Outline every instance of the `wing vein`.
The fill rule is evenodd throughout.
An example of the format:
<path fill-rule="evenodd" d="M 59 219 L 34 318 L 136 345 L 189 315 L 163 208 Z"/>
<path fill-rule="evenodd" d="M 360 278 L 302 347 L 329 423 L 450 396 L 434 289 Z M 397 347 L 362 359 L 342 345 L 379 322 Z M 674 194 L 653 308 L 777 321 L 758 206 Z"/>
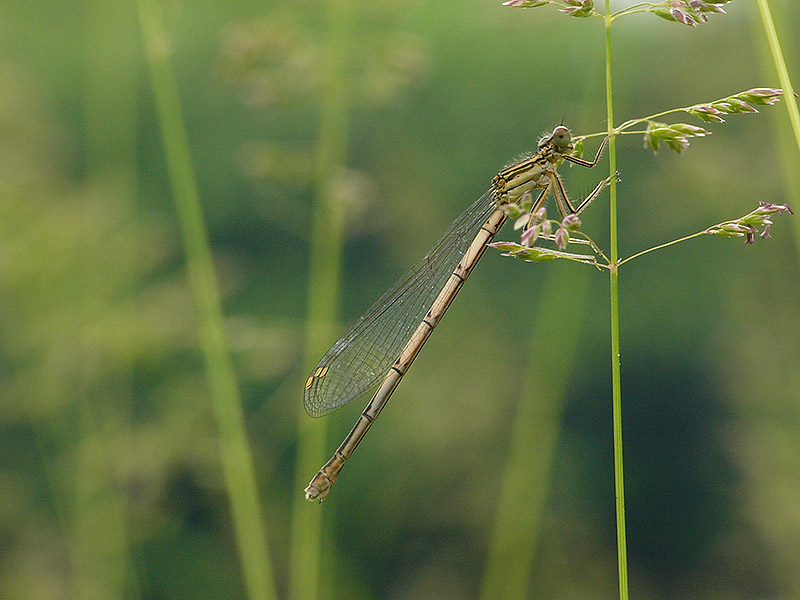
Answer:
<path fill-rule="evenodd" d="M 307 413 L 316 417 L 327 414 L 369 391 L 380 382 L 424 317 L 476 235 L 478 230 L 495 208 L 491 191 L 487 191 L 458 217 L 424 257 L 395 282 L 331 348 L 323 357 L 312 372 L 312 376 L 322 368 L 328 367 L 323 377 L 311 377 L 309 387 L 305 390 L 304 403 Z"/>

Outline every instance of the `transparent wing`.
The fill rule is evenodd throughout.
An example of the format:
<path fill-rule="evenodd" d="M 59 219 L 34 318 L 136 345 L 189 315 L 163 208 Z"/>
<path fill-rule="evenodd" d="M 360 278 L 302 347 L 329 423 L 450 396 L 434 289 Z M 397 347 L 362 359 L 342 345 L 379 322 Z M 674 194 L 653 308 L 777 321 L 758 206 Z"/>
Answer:
<path fill-rule="evenodd" d="M 389 370 L 433 303 L 482 225 L 496 208 L 491 192 L 487 192 L 461 214 L 427 254 L 392 286 L 333 346 L 322 358 L 307 380 L 304 401 L 305 408 L 309 415 L 316 417 L 325 415 L 348 403 L 376 386 Z"/>

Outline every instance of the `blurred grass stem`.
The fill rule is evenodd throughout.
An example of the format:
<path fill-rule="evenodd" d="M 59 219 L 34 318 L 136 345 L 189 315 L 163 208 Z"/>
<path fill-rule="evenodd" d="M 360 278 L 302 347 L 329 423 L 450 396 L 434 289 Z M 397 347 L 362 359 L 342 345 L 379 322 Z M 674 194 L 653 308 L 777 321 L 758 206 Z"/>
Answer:
<path fill-rule="evenodd" d="M 346 164 L 349 118 L 349 98 L 346 73 L 348 58 L 348 36 L 352 29 L 350 0 L 327 0 L 328 26 L 323 74 L 324 82 L 320 103 L 321 109 L 314 184 L 315 200 L 311 235 L 304 373 L 311 371 L 320 356 L 324 354 L 335 334 L 340 288 L 344 217 L 341 194 L 336 191 L 334 181 Z M 325 458 L 328 419 L 309 419 L 299 402 L 300 410 L 298 417 L 298 437 L 289 556 L 289 599 L 294 600 L 316 600 L 320 595 L 322 534 L 321 529 L 322 512 L 319 506 L 306 501 L 302 492 L 311 476 Z"/>
<path fill-rule="evenodd" d="M 767 41 L 783 92 L 795 141 L 800 152 L 800 113 L 786 64 L 770 9 L 768 0 L 756 0 L 759 10 Z M 795 230 L 800 238 L 800 221 L 793 219 Z"/>
<path fill-rule="evenodd" d="M 621 390 L 619 319 L 619 282 L 618 259 L 616 178 L 612 178 L 610 189 L 610 250 L 611 268 L 609 272 L 610 282 L 610 302 L 612 393 L 616 512 L 619 588 L 620 600 L 627 600 L 628 595 L 626 536 L 624 494 Z M 614 130 L 611 61 L 611 35 L 610 0 L 606 0 L 605 5 L 606 22 L 605 28 L 606 85 L 607 125 L 609 136 Z M 609 169 L 611 174 L 616 173 L 616 139 L 612 136 L 609 141 Z"/>
<path fill-rule="evenodd" d="M 159 5 L 152 0 L 137 0 L 138 13 L 165 153 L 167 168 L 173 192 L 184 248 L 191 287 L 195 298 L 200 340 L 206 368 L 212 407 L 218 429 L 218 440 L 222 469 L 231 507 L 233 524 L 242 567 L 247 597 L 254 600 L 268 600 L 276 597 L 274 584 L 252 459 L 247 440 L 240 395 L 225 334 L 221 301 L 192 165 L 176 80 L 170 64 L 167 38 Z"/>
<path fill-rule="evenodd" d="M 770 49 L 789 113 L 790 120 L 799 151 L 800 149 L 800 114 L 786 64 L 767 0 L 757 0 L 758 5 Z"/>
<path fill-rule="evenodd" d="M 636 253 L 616 263 L 618 267 L 625 263 L 650 252 L 668 247 L 706 234 L 706 230 L 692 234 L 661 244 L 651 247 Z"/>
<path fill-rule="evenodd" d="M 99 451 L 124 441 L 130 426 L 128 413 L 96 402 L 89 394 L 80 393 L 78 426 L 79 436 L 74 483 L 72 512 L 73 550 L 75 561 L 75 598 L 101 598 L 108 600 L 140 597 L 130 558 L 128 527 L 129 500 L 116 483 L 116 453 Z M 136 33 L 129 30 L 130 18 L 134 18 L 132 6 L 119 7 L 101 0 L 90 0 L 84 6 L 83 69 L 84 92 L 83 96 L 86 131 L 86 183 L 109 197 L 116 197 L 129 206 L 135 197 L 136 79 L 129 60 L 137 47 Z M 129 400 L 131 380 L 123 376 L 118 379 L 120 396 Z M 78 353 L 85 358 L 79 362 L 91 374 L 92 368 L 84 364 L 93 353 L 89 348 Z M 102 303 L 105 299 L 102 293 L 92 294 L 94 302 Z M 88 374 L 81 378 L 88 382 L 92 376 Z M 94 274 L 97 266 L 93 265 L 88 269 Z M 125 372 L 133 367 L 128 361 Z"/>
<path fill-rule="evenodd" d="M 495 522 L 490 535 L 488 552 L 480 596 L 482 600 L 501 598 L 508 600 L 523 600 L 528 597 L 536 550 L 541 538 L 547 492 L 569 382 L 580 333 L 581 315 L 585 308 L 589 290 L 590 270 L 580 269 L 569 283 L 556 281 L 552 275 L 544 284 L 535 323 L 530 327 L 533 332 L 550 332 L 549 324 L 558 323 L 560 352 L 541 354 L 546 342 L 541 335 L 534 335 L 531 341 L 530 357 L 517 411 L 512 420 L 513 427 L 498 496 Z M 570 318 L 564 320 L 562 310 L 564 297 L 570 297 Z"/>

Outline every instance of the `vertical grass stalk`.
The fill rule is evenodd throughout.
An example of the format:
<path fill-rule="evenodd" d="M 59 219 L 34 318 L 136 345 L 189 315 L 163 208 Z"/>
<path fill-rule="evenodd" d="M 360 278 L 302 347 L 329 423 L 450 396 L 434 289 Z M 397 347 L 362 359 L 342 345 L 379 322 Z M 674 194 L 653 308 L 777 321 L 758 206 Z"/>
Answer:
<path fill-rule="evenodd" d="M 757 0 L 758 5 L 766 37 L 784 96 L 795 141 L 800 152 L 800 114 L 784 57 L 779 41 L 778 36 L 767 0 Z M 800 221 L 793 219 L 795 231 L 800 231 Z"/>
<path fill-rule="evenodd" d="M 627 600 L 628 596 L 626 536 L 624 498 L 621 389 L 620 360 L 618 270 L 617 217 L 616 178 L 612 178 L 610 190 L 610 297 L 611 353 L 612 383 L 612 395 L 616 512 L 619 585 L 620 600 Z M 607 126 L 609 135 L 613 132 L 614 122 L 613 115 L 611 61 L 611 37 L 610 0 L 606 0 L 605 5 L 606 23 L 605 21 Z M 609 169 L 611 174 L 616 173 L 616 157 L 615 138 L 611 137 L 609 144 Z"/>
<path fill-rule="evenodd" d="M 340 285 L 344 221 L 342 199 L 336 189 L 335 178 L 342 171 L 346 161 L 349 119 L 349 99 L 346 78 L 348 26 L 350 18 L 350 3 L 346 0 L 328 0 L 328 25 L 319 133 L 314 184 L 315 202 L 311 235 L 304 373 L 309 372 L 328 348 L 334 336 Z M 290 600 L 316 600 L 320 595 L 322 537 L 321 533 L 322 513 L 320 507 L 305 500 L 303 490 L 325 459 L 327 419 L 310 419 L 300 405 L 296 464 L 288 571 Z"/>
<path fill-rule="evenodd" d="M 800 151 L 800 114 L 784 57 L 782 52 L 777 33 L 771 14 L 767 0 L 757 0 L 758 5 L 767 39 L 781 86 L 784 92 L 784 96 L 796 142 Z"/>
<path fill-rule="evenodd" d="M 74 486 L 69 496 L 72 500 L 72 542 L 70 546 L 75 558 L 74 598 L 102 598 L 111 600 L 138 597 L 129 551 L 127 496 L 115 484 L 114 453 L 104 453 L 98 450 L 125 437 L 130 415 L 116 411 L 113 415 L 91 395 L 78 391 L 78 437 Z M 84 109 L 86 132 L 86 184 L 118 202 L 129 205 L 135 197 L 135 133 L 136 78 L 129 60 L 137 45 L 136 32 L 131 32 L 129 26 L 134 7 L 125 3 L 109 3 L 104 0 L 91 0 L 85 3 L 83 50 Z M 77 369 L 82 386 L 88 388 L 92 375 Z M 119 377 L 120 393 L 129 391 L 130 379 Z M 85 354 L 90 356 L 97 349 L 87 349 Z"/>
<path fill-rule="evenodd" d="M 173 192 L 186 258 L 188 274 L 196 305 L 200 340 L 209 384 L 212 407 L 218 430 L 218 441 L 224 479 L 231 507 L 233 525 L 243 571 L 246 594 L 251 600 L 269 600 L 276 597 L 272 571 L 252 460 L 247 440 L 240 395 L 225 334 L 220 294 L 215 276 L 211 252 L 192 165 L 176 80 L 168 59 L 169 53 L 160 7 L 152 0 L 137 0 L 138 13 L 165 153 L 167 169 Z"/>
<path fill-rule="evenodd" d="M 541 539 L 543 516 L 551 470 L 573 362 L 581 334 L 581 315 L 584 311 L 588 297 L 591 271 L 581 268 L 569 284 L 555 280 L 552 273 L 546 283 L 531 331 L 544 334 L 533 336 L 527 373 L 521 390 L 519 406 L 515 415 L 497 503 L 497 513 L 491 534 L 480 598 L 486 600 L 501 598 L 508 600 L 523 600 L 528 597 L 536 549 Z M 547 343 L 543 336 L 553 329 L 545 324 L 558 323 L 558 354 L 542 352 Z M 564 297 L 570 298 L 570 318 L 562 319 Z"/>

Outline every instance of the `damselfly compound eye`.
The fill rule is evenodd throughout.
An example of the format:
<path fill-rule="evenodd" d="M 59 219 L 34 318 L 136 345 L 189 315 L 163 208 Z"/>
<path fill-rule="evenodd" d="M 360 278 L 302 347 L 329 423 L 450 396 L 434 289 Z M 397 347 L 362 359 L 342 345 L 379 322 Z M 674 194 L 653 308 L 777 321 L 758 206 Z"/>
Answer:
<path fill-rule="evenodd" d="M 570 132 L 566 127 L 562 126 L 557 126 L 553 132 L 552 137 L 553 143 L 560 148 L 564 148 L 568 146 L 571 140 L 571 136 Z"/>

